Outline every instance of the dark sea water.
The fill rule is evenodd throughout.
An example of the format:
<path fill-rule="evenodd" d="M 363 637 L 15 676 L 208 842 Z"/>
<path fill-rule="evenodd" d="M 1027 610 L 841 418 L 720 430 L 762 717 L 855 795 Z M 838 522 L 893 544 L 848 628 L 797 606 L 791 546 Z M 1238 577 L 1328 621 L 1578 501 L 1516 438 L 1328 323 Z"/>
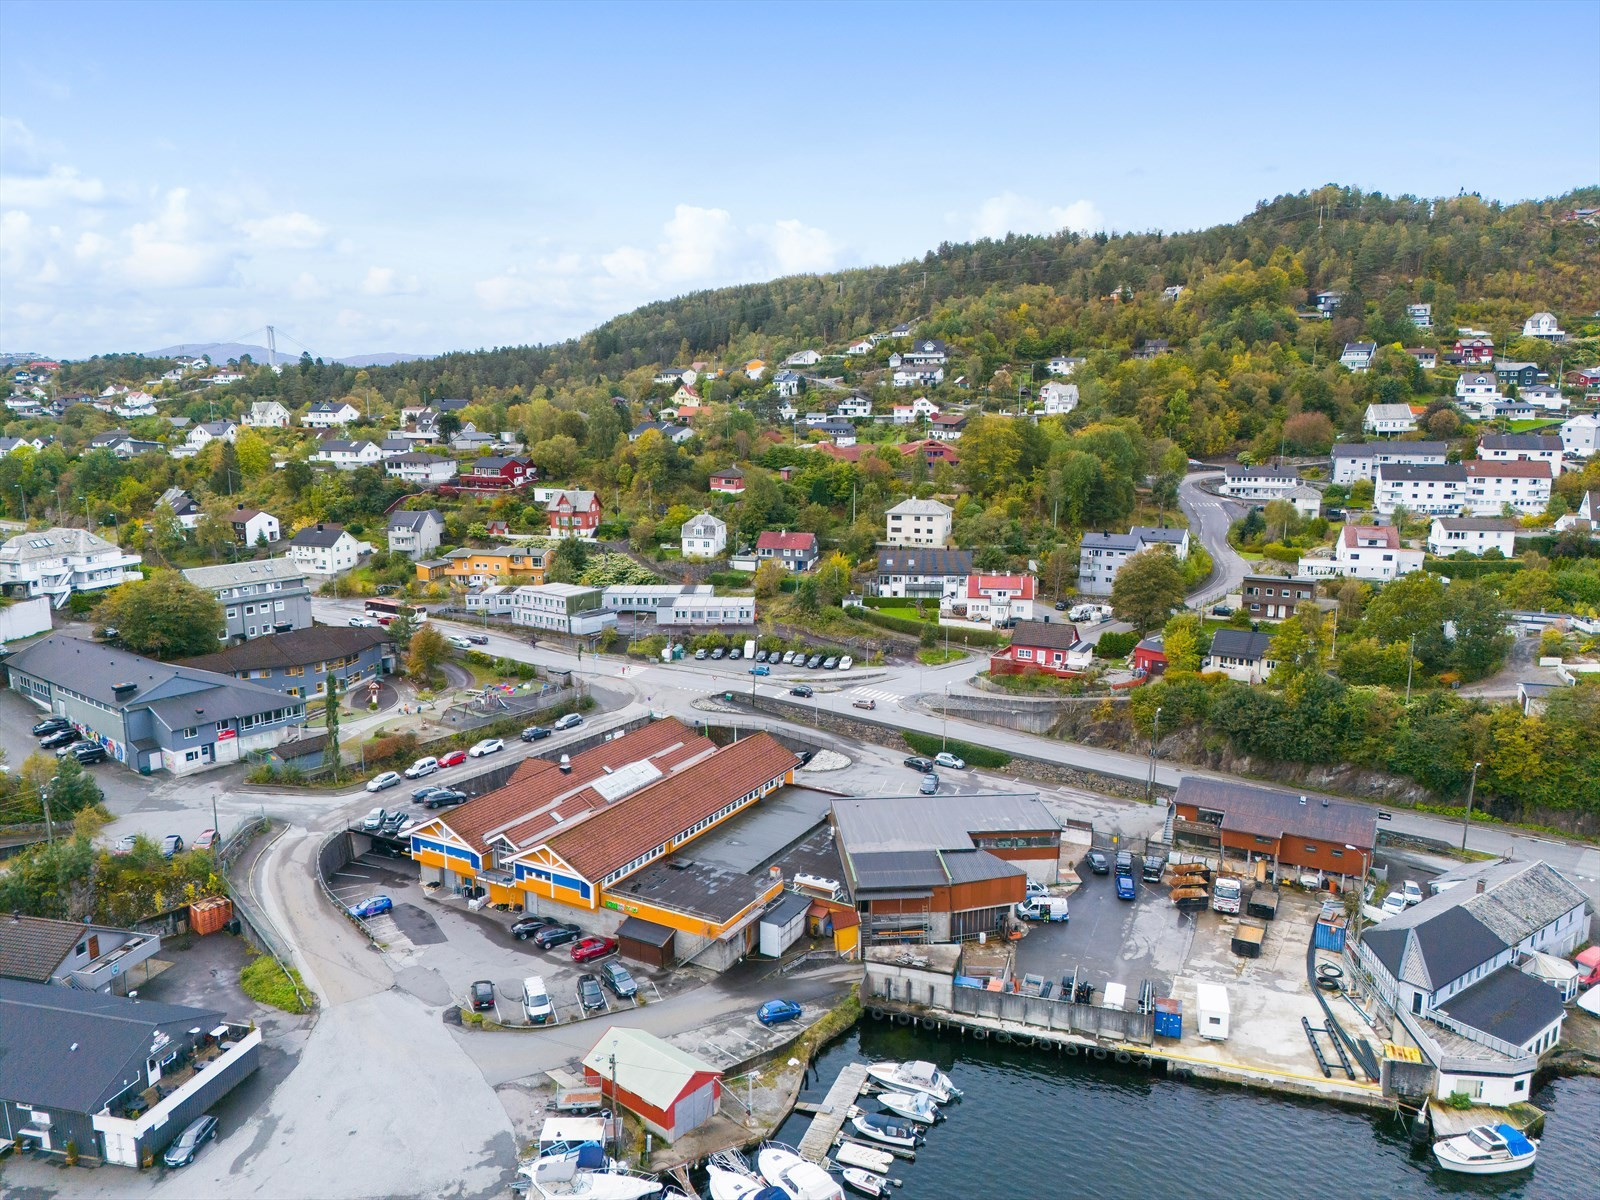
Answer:
<path fill-rule="evenodd" d="M 1356 1197 L 1494 1196 L 1532 1200 L 1600 1200 L 1600 1078 L 1556 1079 L 1531 1098 L 1550 1115 L 1534 1169 L 1512 1176 L 1477 1178 L 1441 1172 L 1424 1150 L 1413 1151 L 1405 1128 L 1392 1116 L 1205 1083 L 1183 1082 L 1134 1068 L 925 1034 L 868 1021 L 820 1056 L 802 1099 L 821 1100 L 842 1066 L 853 1060 L 929 1058 L 949 1073 L 966 1097 L 948 1108 L 949 1119 L 933 1128 L 914 1162 L 898 1161 L 891 1173 L 905 1182 L 894 1194 L 904 1200 L 1055 1200 L 1079 1196 L 1107 1200 L 1143 1200 L 1276 1197 L 1291 1200 Z M 780 1130 L 779 1140 L 798 1145 L 811 1118 L 796 1114 Z"/>

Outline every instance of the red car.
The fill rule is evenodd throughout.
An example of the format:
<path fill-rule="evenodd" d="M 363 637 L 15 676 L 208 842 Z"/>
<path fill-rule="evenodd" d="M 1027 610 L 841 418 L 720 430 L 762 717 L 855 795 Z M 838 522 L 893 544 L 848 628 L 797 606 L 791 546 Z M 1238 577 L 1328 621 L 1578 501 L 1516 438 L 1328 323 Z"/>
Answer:
<path fill-rule="evenodd" d="M 454 750 L 438 758 L 438 768 L 452 767 L 464 763 L 467 758 L 467 752 L 463 750 Z"/>
<path fill-rule="evenodd" d="M 603 957 L 617 951 L 618 943 L 615 938 L 590 936 L 580 940 L 573 945 L 570 956 L 574 962 L 584 962 Z"/>

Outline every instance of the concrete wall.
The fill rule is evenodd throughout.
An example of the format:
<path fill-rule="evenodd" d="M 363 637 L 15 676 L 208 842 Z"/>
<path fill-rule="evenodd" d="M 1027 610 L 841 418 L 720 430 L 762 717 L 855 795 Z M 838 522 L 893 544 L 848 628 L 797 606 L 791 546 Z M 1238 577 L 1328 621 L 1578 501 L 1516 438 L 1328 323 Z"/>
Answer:
<path fill-rule="evenodd" d="M 39 596 L 17 601 L 0 609 L 0 642 L 7 642 L 16 639 L 49 632 L 52 627 L 50 603 L 46 597 Z"/>
<path fill-rule="evenodd" d="M 1066 1003 L 1058 1000 L 962 987 L 953 989 L 953 1012 L 1021 1023 L 1064 1033 L 1069 1032 L 1113 1040 L 1149 1044 L 1154 1040 L 1154 1015 L 1092 1005 Z"/>
<path fill-rule="evenodd" d="M 953 978 L 949 974 L 896 964 L 869 961 L 865 967 L 865 977 L 862 992 L 864 996 L 894 1000 L 950 1010 L 952 1006 Z"/>

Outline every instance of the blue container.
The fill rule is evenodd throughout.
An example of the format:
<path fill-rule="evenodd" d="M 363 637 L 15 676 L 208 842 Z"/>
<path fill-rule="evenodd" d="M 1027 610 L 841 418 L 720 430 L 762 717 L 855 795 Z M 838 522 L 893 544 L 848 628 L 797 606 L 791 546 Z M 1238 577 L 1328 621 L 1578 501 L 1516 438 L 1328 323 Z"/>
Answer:
<path fill-rule="evenodd" d="M 1345 945 L 1346 930 L 1343 924 L 1335 924 L 1318 920 L 1314 929 L 1314 943 L 1317 948 L 1342 953 Z"/>
<path fill-rule="evenodd" d="M 1173 998 L 1157 998 L 1155 1002 L 1154 1019 L 1154 1031 L 1157 1036 L 1179 1039 L 1182 1035 L 1182 1010 L 1181 1001 Z"/>

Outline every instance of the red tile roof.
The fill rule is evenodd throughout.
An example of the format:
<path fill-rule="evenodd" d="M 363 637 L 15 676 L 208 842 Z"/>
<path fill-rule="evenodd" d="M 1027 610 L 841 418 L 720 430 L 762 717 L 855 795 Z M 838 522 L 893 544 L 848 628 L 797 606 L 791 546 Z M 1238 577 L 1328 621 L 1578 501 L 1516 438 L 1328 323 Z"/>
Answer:
<path fill-rule="evenodd" d="M 1463 463 L 1468 477 L 1490 477 L 1553 478 L 1551 463 L 1543 461 L 1507 461 L 1472 459 Z"/>
<path fill-rule="evenodd" d="M 546 845 L 575 870 L 593 882 L 649 852 L 744 795 L 780 778 L 800 763 L 797 757 L 765 732 L 721 748 L 689 768 L 638 791 L 549 838 Z"/>
<path fill-rule="evenodd" d="M 1397 530 L 1392 526 L 1346 525 L 1342 531 L 1341 537 L 1345 546 L 1355 548 L 1364 542 L 1369 545 L 1374 541 L 1382 540 L 1384 548 L 1399 549 L 1399 539 Z"/>
<path fill-rule="evenodd" d="M 967 597 L 974 598 L 983 596 L 988 592 L 999 589 L 1012 593 L 1018 598 L 1030 600 L 1035 598 L 1035 578 L 1030 575 L 970 575 L 968 579 Z"/>
<path fill-rule="evenodd" d="M 806 551 L 815 549 L 817 541 L 815 534 L 810 532 L 794 532 L 764 531 L 758 536 L 757 549 L 789 550 Z"/>

